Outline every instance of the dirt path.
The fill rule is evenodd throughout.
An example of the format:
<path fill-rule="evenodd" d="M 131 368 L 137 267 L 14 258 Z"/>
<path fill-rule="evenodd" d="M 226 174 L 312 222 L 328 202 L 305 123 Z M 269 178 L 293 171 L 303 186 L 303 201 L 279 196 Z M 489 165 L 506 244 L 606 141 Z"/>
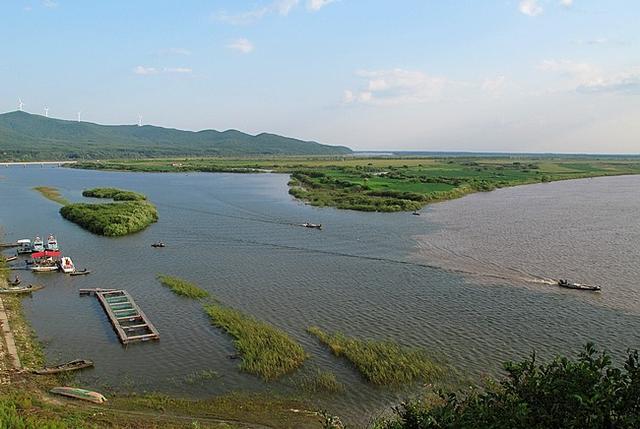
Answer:
<path fill-rule="evenodd" d="M 19 370 L 22 366 L 18 354 L 13 334 L 10 327 L 9 322 L 4 306 L 4 304 L 0 296 L 0 324 L 3 337 L 2 348 L 3 354 L 8 355 L 8 363 L 11 368 L 3 368 L 8 370 L 10 369 Z"/>

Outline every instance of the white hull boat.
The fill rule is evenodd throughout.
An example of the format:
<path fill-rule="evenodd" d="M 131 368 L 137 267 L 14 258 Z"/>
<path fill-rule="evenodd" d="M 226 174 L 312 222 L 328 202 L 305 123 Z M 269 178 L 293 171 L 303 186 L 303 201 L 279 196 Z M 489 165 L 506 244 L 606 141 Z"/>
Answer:
<path fill-rule="evenodd" d="M 62 258 L 59 264 L 60 265 L 60 269 L 65 273 L 69 274 L 75 272 L 76 270 L 71 258 L 67 257 L 62 257 Z"/>

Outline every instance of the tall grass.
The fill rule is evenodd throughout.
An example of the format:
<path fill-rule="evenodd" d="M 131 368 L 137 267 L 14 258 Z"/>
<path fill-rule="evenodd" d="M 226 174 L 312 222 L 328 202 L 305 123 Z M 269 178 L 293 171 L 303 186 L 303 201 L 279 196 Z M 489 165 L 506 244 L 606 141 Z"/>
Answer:
<path fill-rule="evenodd" d="M 365 379 L 376 385 L 397 385 L 420 380 L 428 381 L 440 375 L 444 370 L 437 365 L 421 350 L 405 348 L 393 342 L 385 341 L 363 340 L 347 337 L 340 333 L 329 334 L 317 327 L 309 327 L 308 332 L 318 338 L 320 342 L 327 346 L 334 355 L 344 357 L 355 366 Z"/>
<path fill-rule="evenodd" d="M 14 401 L 7 399 L 0 399 L 0 429 L 66 429 L 72 427 L 57 419 L 45 419 L 30 415 L 31 413 L 27 410 L 21 409 Z"/>
<path fill-rule="evenodd" d="M 62 205 L 66 205 L 70 203 L 68 200 L 62 197 L 58 189 L 53 187 L 43 186 L 39 186 L 32 188 L 42 194 L 46 198 Z"/>
<path fill-rule="evenodd" d="M 218 303 L 210 303 L 204 307 L 213 324 L 221 328 L 234 338 L 234 345 L 242 357 L 241 369 L 245 371 L 259 376 L 267 381 L 274 380 L 296 369 L 303 363 L 307 356 L 301 345 L 292 339 L 284 332 L 264 322 L 259 321 L 232 308 L 226 307 Z"/>
<path fill-rule="evenodd" d="M 344 391 L 344 387 L 337 379 L 334 373 L 330 371 L 324 371 L 317 368 L 312 374 L 304 376 L 298 383 L 299 387 L 306 392 L 311 393 L 338 393 Z"/>
<path fill-rule="evenodd" d="M 194 284 L 177 277 L 160 274 L 157 277 L 161 284 L 171 289 L 175 294 L 186 297 L 196 299 L 201 299 L 209 296 L 209 293 Z"/>

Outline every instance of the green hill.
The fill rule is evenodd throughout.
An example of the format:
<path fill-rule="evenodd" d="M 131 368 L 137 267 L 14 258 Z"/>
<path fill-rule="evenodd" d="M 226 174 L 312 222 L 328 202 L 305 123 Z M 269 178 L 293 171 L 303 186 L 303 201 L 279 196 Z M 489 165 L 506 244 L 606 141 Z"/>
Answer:
<path fill-rule="evenodd" d="M 299 140 L 273 134 L 263 133 L 254 136 L 235 130 L 220 131 L 206 130 L 195 132 L 151 126 L 121 125 L 105 125 L 48 118 L 19 111 L 0 114 L 0 160 L 56 160 L 79 159 L 132 158 L 182 156 L 234 156 L 277 155 L 321 155 L 348 154 L 352 152 L 348 147 L 323 145 L 316 142 Z"/>

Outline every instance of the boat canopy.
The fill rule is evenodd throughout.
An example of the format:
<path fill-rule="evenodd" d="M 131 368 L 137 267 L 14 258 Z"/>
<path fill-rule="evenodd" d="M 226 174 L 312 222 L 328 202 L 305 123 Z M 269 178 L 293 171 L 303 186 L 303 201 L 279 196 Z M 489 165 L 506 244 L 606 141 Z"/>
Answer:
<path fill-rule="evenodd" d="M 16 242 L 18 244 L 31 244 L 31 240 L 29 239 L 21 239 Z"/>
<path fill-rule="evenodd" d="M 51 251 L 47 250 L 47 251 L 40 252 L 36 252 L 31 254 L 31 257 L 35 259 L 46 257 L 57 257 L 61 255 L 61 251 Z"/>

